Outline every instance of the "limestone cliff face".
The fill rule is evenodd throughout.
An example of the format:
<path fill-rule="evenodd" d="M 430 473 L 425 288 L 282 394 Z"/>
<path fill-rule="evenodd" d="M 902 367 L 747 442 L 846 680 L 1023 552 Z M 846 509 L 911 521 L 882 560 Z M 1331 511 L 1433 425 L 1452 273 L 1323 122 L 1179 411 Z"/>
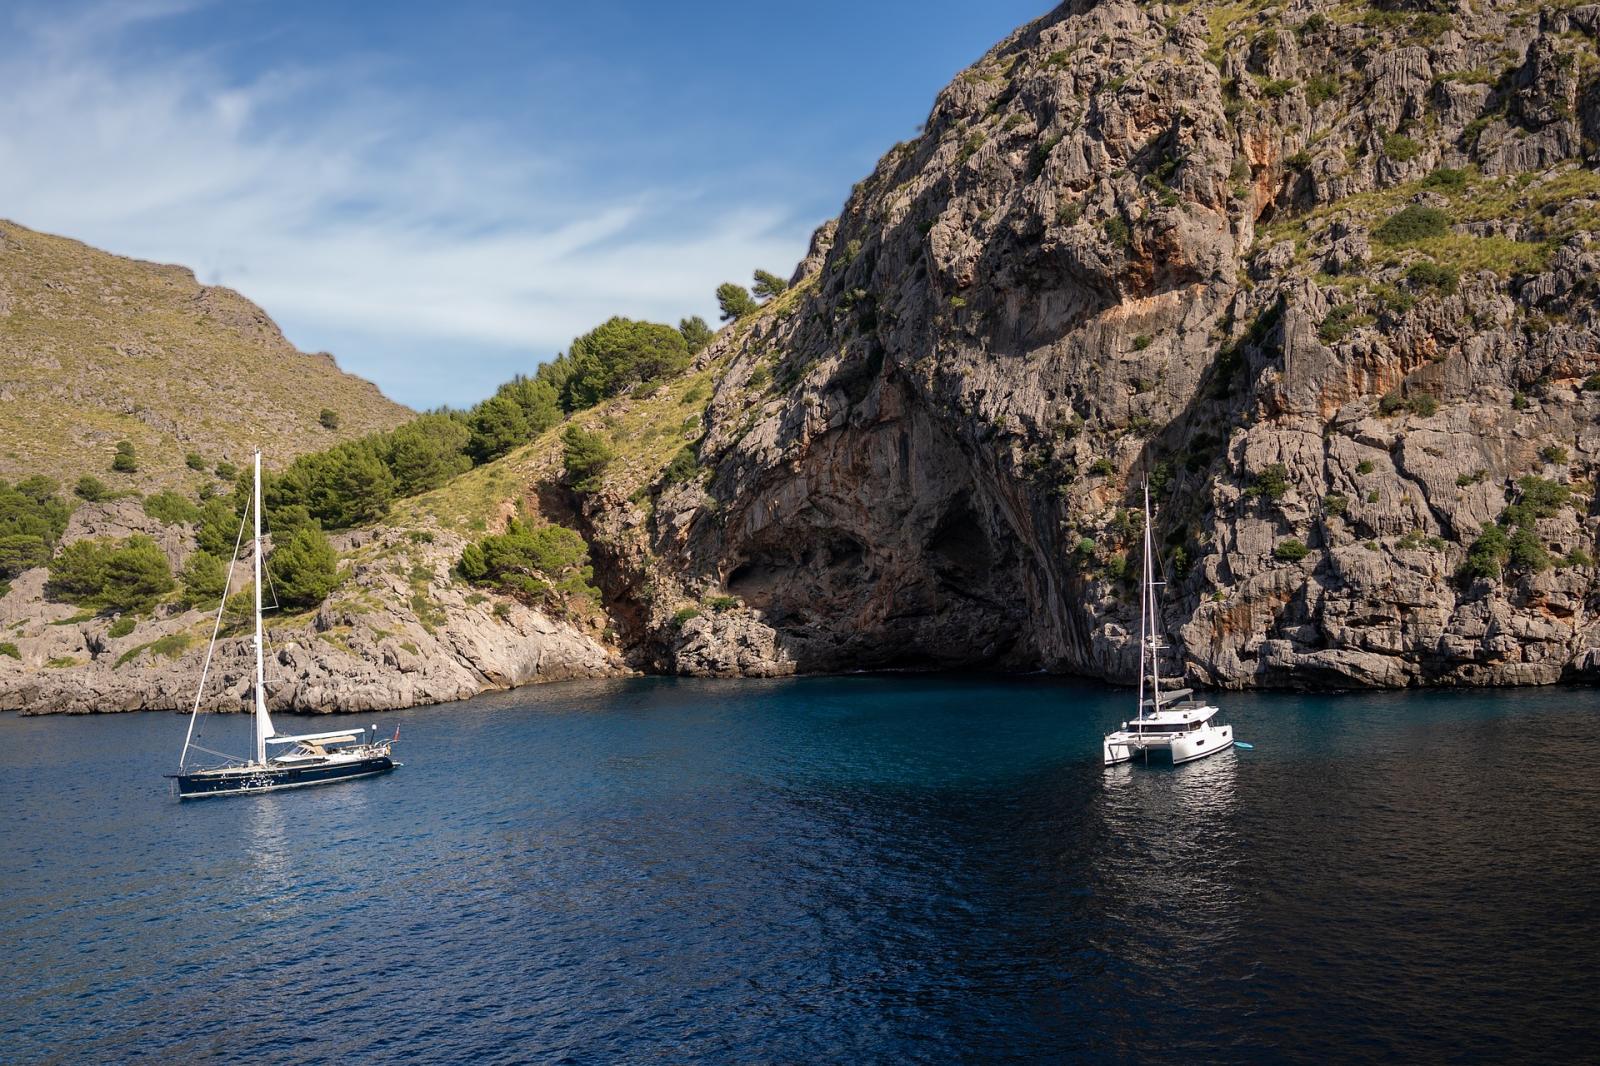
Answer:
<path fill-rule="evenodd" d="M 1069 3 L 1009 38 L 938 96 L 922 137 L 892 149 L 816 239 L 790 294 L 724 337 L 707 357 L 730 360 L 706 417 L 703 484 L 663 491 L 632 556 L 656 568 L 647 607 L 625 635 L 662 669 L 722 675 L 887 667 L 988 666 L 1132 676 L 1139 485 L 1151 482 L 1167 579 L 1166 624 L 1183 645 L 1191 679 L 1221 686 L 1543 683 L 1596 673 L 1593 476 L 1600 461 L 1600 385 L 1591 242 L 1600 230 L 1598 7 L 1455 3 L 1362 5 L 1301 1 L 1281 6 Z M 1525 536 L 1518 554 L 1494 556 L 1497 578 L 1460 574 L 1469 546 L 1522 496 L 1529 476 L 1566 487 L 1569 500 L 1504 526 Z"/>

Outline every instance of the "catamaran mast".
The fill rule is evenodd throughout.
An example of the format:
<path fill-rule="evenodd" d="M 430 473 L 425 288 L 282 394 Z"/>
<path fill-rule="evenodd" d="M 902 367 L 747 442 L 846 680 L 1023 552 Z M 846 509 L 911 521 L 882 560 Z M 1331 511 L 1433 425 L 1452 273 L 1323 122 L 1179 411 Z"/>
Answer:
<path fill-rule="evenodd" d="M 253 733 L 254 741 L 254 761 L 259 764 L 266 763 L 266 741 L 275 732 L 267 711 L 264 690 L 264 661 L 262 615 L 262 547 L 261 524 L 262 504 L 261 481 L 261 453 L 257 449 L 254 454 L 254 477 L 252 507 L 253 515 L 254 615 L 255 672 Z"/>
<path fill-rule="evenodd" d="M 1139 622 L 1140 636 L 1138 675 L 1138 691 L 1137 716 L 1143 716 L 1146 685 L 1146 668 L 1148 649 L 1148 620 L 1150 608 L 1150 587 L 1147 573 L 1142 571 L 1140 584 L 1141 588 L 1140 618 Z"/>
<path fill-rule="evenodd" d="M 1153 561 L 1153 537 L 1148 484 L 1147 480 L 1144 485 L 1144 520 L 1143 559 L 1147 625 L 1151 673 L 1151 710 L 1160 710 L 1160 666 L 1158 654 L 1160 647 L 1157 622 L 1157 607 L 1155 571 Z"/>

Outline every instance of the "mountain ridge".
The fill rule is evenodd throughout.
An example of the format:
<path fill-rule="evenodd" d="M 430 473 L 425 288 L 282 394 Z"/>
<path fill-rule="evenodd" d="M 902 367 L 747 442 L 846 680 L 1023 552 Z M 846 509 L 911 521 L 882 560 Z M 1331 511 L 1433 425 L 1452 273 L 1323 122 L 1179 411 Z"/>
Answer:
<path fill-rule="evenodd" d="M 84 474 L 100 478 L 118 491 L 193 487 L 204 475 L 185 463 L 192 451 L 212 470 L 217 463 L 243 464 L 252 446 L 261 445 L 268 463 L 279 467 L 300 453 L 398 425 L 413 413 L 383 396 L 374 384 L 341 371 L 331 354 L 298 352 L 264 311 L 230 288 L 200 285 L 188 268 L 116 256 L 79 242 L 0 220 L 0 353 L 6 369 L 0 380 L 0 422 L 9 428 L 9 442 L 0 449 L 0 478 L 47 475 L 69 486 Z M 114 447 L 122 439 L 133 444 L 138 469 L 128 475 L 111 471 Z M 325 407 L 337 416 L 335 428 L 318 421 Z"/>

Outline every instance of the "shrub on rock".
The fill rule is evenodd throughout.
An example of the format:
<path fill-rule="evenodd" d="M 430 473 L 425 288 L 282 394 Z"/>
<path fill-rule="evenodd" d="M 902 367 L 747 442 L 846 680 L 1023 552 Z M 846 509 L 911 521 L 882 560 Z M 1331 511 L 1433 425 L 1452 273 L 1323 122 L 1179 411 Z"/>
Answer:
<path fill-rule="evenodd" d="M 1371 233 L 1373 238 L 1386 245 L 1404 245 L 1435 237 L 1446 236 L 1450 231 L 1450 219 L 1442 210 L 1413 203 L 1391 216 Z"/>
<path fill-rule="evenodd" d="M 1302 542 L 1296 538 L 1288 538 L 1277 545 L 1274 551 L 1274 557 L 1280 561 L 1297 562 L 1303 559 L 1310 553 L 1310 549 Z"/>
<path fill-rule="evenodd" d="M 474 583 L 495 588 L 531 601 L 549 601 L 563 597 L 598 599 L 599 591 L 593 585 L 593 570 L 589 560 L 587 544 L 576 531 L 554 525 L 534 526 L 526 521 L 512 520 L 504 534 L 490 536 L 465 548 L 457 568 L 461 576 Z"/>

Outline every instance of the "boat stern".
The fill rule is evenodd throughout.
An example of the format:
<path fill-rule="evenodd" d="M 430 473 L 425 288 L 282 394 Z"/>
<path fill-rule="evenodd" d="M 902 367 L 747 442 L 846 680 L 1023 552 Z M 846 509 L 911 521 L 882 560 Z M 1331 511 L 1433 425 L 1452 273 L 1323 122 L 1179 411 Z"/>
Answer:
<path fill-rule="evenodd" d="M 1110 766 L 1131 761 L 1135 752 L 1129 735 L 1124 733 L 1114 733 L 1106 736 L 1103 742 L 1103 750 L 1104 766 Z"/>

